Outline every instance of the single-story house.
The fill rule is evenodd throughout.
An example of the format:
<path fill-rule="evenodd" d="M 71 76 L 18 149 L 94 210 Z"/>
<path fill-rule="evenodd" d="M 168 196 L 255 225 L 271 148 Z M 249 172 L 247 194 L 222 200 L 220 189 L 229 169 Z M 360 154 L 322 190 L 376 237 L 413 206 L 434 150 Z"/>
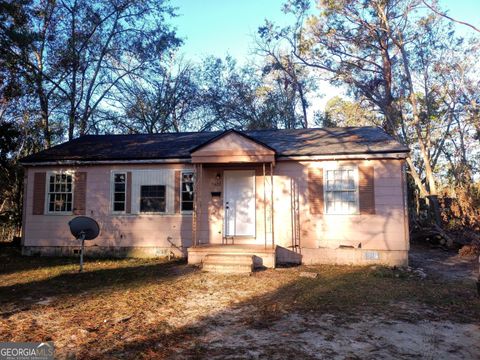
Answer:
<path fill-rule="evenodd" d="M 378 127 L 339 128 L 198 132 L 131 135 L 87 135 L 29 156 L 22 160 L 25 170 L 24 223 L 22 240 L 24 254 L 71 255 L 78 253 L 79 243 L 69 232 L 68 221 L 77 215 L 84 215 L 94 218 L 102 228 L 99 237 L 87 242 L 86 255 L 137 256 L 188 256 L 189 263 L 225 263 L 249 254 L 256 265 L 274 267 L 276 263 L 293 262 L 308 264 L 369 264 L 406 265 L 408 260 L 409 238 L 406 193 L 405 159 L 410 151 Z"/>

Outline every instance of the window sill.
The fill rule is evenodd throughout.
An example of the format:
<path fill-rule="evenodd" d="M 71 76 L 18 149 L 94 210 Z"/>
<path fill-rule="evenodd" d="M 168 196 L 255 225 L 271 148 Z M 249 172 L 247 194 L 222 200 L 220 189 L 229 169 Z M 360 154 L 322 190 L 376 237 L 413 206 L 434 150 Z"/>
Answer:
<path fill-rule="evenodd" d="M 361 215 L 360 212 L 356 212 L 352 213 L 324 213 L 324 215 L 331 216 L 342 216 L 357 215 Z"/>
<path fill-rule="evenodd" d="M 107 215 L 111 216 L 128 217 L 138 217 L 153 216 L 174 217 L 188 216 L 192 216 L 192 213 L 110 213 Z"/>
<path fill-rule="evenodd" d="M 344 214 L 325 214 L 323 215 L 330 216 L 349 216 L 360 215 L 360 213 L 346 213 Z"/>
<path fill-rule="evenodd" d="M 46 212 L 42 215 L 55 216 L 71 216 L 76 215 L 72 212 Z"/>

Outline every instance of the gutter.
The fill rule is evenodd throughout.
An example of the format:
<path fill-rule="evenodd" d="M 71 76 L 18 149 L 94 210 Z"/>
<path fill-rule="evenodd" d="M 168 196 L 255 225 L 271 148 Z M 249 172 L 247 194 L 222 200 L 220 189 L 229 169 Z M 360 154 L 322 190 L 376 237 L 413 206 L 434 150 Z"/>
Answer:
<path fill-rule="evenodd" d="M 119 164 L 166 164 L 187 163 L 191 163 L 191 158 L 171 158 L 169 159 L 162 159 L 140 160 L 85 160 L 87 161 L 79 160 L 63 160 L 55 161 L 31 162 L 20 162 L 21 165 L 28 166 L 39 166 L 62 165 L 74 166 L 77 165 L 96 165 Z"/>
<path fill-rule="evenodd" d="M 305 161 L 328 160 L 344 160 L 355 159 L 359 160 L 380 159 L 404 159 L 408 157 L 408 153 L 403 152 L 401 153 L 387 153 L 365 154 L 347 154 L 337 155 L 333 154 L 327 155 L 298 156 L 294 155 L 290 156 L 279 156 L 277 161 Z"/>

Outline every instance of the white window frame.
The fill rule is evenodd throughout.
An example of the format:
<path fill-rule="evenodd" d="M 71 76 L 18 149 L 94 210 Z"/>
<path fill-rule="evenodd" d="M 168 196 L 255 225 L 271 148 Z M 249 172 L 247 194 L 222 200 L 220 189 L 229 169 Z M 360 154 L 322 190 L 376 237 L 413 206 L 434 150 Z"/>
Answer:
<path fill-rule="evenodd" d="M 128 172 L 119 170 L 121 171 L 113 170 L 115 171 L 111 171 L 110 188 L 110 209 L 112 214 L 126 214 L 127 204 L 127 198 L 128 180 L 127 173 Z M 117 175 L 118 174 L 123 174 L 125 177 L 125 206 L 123 211 L 116 211 L 114 210 L 115 190 L 115 175 Z"/>
<path fill-rule="evenodd" d="M 329 215 L 357 215 L 360 213 L 359 204 L 359 181 L 358 166 L 354 165 L 342 165 L 334 163 L 332 164 L 325 164 L 323 171 L 323 184 L 324 206 L 324 214 Z M 333 191 L 328 191 L 327 186 L 327 172 L 330 171 L 335 171 L 335 170 L 339 171 L 345 170 L 349 170 L 353 171 L 354 176 L 355 196 L 355 207 L 354 211 L 350 212 L 340 211 L 328 211 L 327 202 L 327 194 Z"/>
<path fill-rule="evenodd" d="M 193 214 L 193 210 L 183 210 L 183 175 L 187 173 L 192 174 L 193 174 L 193 196 L 194 194 L 193 206 L 194 206 L 196 194 L 195 191 L 195 171 L 193 170 L 182 170 L 180 174 L 180 189 L 179 193 L 180 199 L 179 198 L 180 204 L 180 213 L 183 214 Z"/>
<path fill-rule="evenodd" d="M 139 199 L 138 197 L 139 206 L 138 210 L 139 215 L 164 215 L 168 214 L 167 209 L 168 211 L 168 203 L 167 205 L 168 197 L 168 186 L 165 184 L 140 184 L 139 187 Z M 142 212 L 141 209 L 141 202 L 142 198 L 141 191 L 142 186 L 163 186 L 165 189 L 164 197 L 165 205 L 165 211 L 158 211 Z"/>
<path fill-rule="evenodd" d="M 43 213 L 50 215 L 72 215 L 75 208 L 74 198 L 75 188 L 75 172 L 70 170 L 59 170 L 57 171 L 50 171 L 46 173 L 45 190 L 45 202 L 44 206 L 45 212 Z M 72 185 L 71 189 L 72 199 L 71 211 L 50 211 L 50 177 L 52 176 L 61 175 L 63 174 L 68 175 L 72 177 Z"/>

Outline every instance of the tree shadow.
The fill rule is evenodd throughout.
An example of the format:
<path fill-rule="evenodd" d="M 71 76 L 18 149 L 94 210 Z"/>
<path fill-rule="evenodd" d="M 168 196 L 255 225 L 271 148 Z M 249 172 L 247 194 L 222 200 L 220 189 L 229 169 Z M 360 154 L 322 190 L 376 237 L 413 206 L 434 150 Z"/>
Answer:
<path fill-rule="evenodd" d="M 41 268 L 45 266 L 45 259 L 48 258 L 48 267 L 51 268 L 61 266 L 80 263 L 77 257 L 54 257 L 26 256 L 21 256 L 21 250 L 12 248 L 8 249 L 4 249 L 0 249 L 0 275 L 9 274 Z M 85 263 L 89 261 L 89 259 L 85 259 Z"/>
<path fill-rule="evenodd" d="M 401 319 L 405 321 L 411 321 L 413 314 L 419 318 L 415 308 L 396 306 L 395 304 L 428 301 L 436 301 L 429 306 L 444 306 L 451 299 L 442 299 L 442 295 L 448 298 L 448 289 L 442 290 L 442 286 L 427 291 L 421 286 L 415 285 L 418 280 L 409 278 L 398 278 L 396 270 L 381 268 L 377 275 L 374 270 L 363 267 L 351 267 L 346 271 L 339 271 L 338 275 L 319 276 L 315 279 L 295 278 L 275 290 L 268 293 L 250 298 L 220 311 L 214 311 L 189 325 L 181 327 L 174 331 L 165 331 L 166 326 L 163 320 L 145 327 L 140 340 L 120 342 L 100 352 L 91 349 L 81 358 L 90 359 L 117 358 L 242 358 L 316 358 L 303 349 L 301 342 L 295 344 L 281 342 L 286 331 L 293 337 L 297 333 L 310 331 L 318 332 L 318 336 L 326 336 L 322 329 L 303 324 L 326 314 L 335 314 L 342 322 L 361 321 L 363 315 L 384 316 L 388 319 Z M 300 321 L 288 318 L 298 313 L 302 315 Z M 270 339 L 269 342 L 255 341 L 256 336 Z M 281 321 L 285 321 L 284 327 L 280 329 L 276 325 Z M 231 281 L 235 284 L 235 276 Z"/>
<path fill-rule="evenodd" d="M 94 260 L 87 260 L 85 264 L 85 272 L 78 273 L 78 268 L 68 269 L 57 275 L 48 278 L 10 285 L 0 286 L 0 307 L 6 309 L 11 308 L 18 309 L 0 315 L 9 316 L 43 299 L 77 295 L 86 292 L 99 292 L 106 289 L 111 290 L 140 287 L 152 283 L 159 283 L 195 272 L 196 268 L 186 265 L 183 259 L 177 261 L 149 263 L 142 265 L 124 266 L 105 269 L 97 269 L 89 270 L 89 263 L 93 264 Z M 66 264 L 73 264 L 74 259 L 66 258 L 42 258 L 34 260 L 39 266 L 43 262 L 44 266 L 46 260 L 56 262 L 58 266 Z"/>

